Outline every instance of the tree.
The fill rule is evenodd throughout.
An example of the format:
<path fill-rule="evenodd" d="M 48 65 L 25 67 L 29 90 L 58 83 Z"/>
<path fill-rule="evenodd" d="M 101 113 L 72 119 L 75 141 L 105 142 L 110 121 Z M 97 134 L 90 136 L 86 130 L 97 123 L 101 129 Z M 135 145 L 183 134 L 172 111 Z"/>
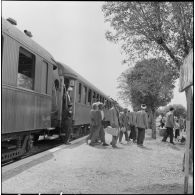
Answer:
<path fill-rule="evenodd" d="M 107 22 L 109 22 L 114 32 L 108 31 L 106 33 L 106 38 L 111 41 L 115 43 L 120 43 L 123 51 L 126 56 L 124 63 L 130 63 L 135 60 L 142 58 L 142 59 L 149 55 L 158 56 L 164 56 L 168 60 L 172 60 L 178 69 L 183 61 L 183 60 L 193 46 L 193 2 L 155 2 L 157 1 L 145 2 L 134 1 L 132 2 L 120 2 L 107 2 L 102 6 L 102 10 L 104 14 L 105 20 Z"/>
<path fill-rule="evenodd" d="M 120 89 L 120 97 L 129 101 L 135 110 L 140 109 L 140 105 L 144 103 L 147 105 L 149 114 L 152 116 L 152 137 L 156 139 L 156 132 L 155 113 L 157 109 L 161 106 L 167 105 L 171 100 L 173 96 L 174 82 L 177 75 L 174 70 L 165 59 L 161 58 L 156 59 L 152 59 L 144 60 L 137 62 L 135 66 L 129 69 L 122 73 L 120 77 L 118 78 L 119 84 L 118 88 Z"/>

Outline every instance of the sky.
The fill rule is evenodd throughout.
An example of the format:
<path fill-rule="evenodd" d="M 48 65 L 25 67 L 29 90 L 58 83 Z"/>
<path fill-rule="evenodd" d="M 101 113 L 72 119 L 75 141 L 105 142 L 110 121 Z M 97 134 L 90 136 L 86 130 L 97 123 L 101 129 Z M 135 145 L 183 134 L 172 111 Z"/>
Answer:
<path fill-rule="evenodd" d="M 52 54 L 55 60 L 66 64 L 76 71 L 103 92 L 116 100 L 123 106 L 125 106 L 123 102 L 118 98 L 117 79 L 123 71 L 129 67 L 121 63 L 123 59 L 120 47 L 106 40 L 105 36 L 105 32 L 110 29 L 109 24 L 104 22 L 104 17 L 101 8 L 104 2 L 92 1 L 46 1 L 2 1 L 2 17 L 5 18 L 11 17 L 17 21 L 17 27 L 21 30 L 30 30 L 33 36 L 32 39 L 38 43 Z M 180 93 L 178 90 L 178 80 L 174 92 L 174 97 L 170 104 L 181 104 L 186 107 L 186 100 L 185 93 Z M 131 105 L 128 105 L 129 109 L 131 109 Z"/>

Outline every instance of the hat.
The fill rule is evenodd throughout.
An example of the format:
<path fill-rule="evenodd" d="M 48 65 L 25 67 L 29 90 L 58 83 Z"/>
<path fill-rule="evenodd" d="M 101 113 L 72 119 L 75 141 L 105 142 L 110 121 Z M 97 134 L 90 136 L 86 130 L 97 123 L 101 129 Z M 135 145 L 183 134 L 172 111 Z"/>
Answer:
<path fill-rule="evenodd" d="M 74 89 L 72 87 L 67 87 L 69 88 L 66 90 L 71 91 Z"/>
<path fill-rule="evenodd" d="M 142 104 L 141 107 L 142 109 L 146 109 L 148 107 L 144 104 Z"/>

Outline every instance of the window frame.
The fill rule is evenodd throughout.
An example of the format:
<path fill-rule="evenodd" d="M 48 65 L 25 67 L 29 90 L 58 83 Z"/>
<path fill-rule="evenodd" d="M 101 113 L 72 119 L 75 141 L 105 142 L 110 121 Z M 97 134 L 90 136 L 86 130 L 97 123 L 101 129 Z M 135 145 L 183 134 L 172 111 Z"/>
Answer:
<path fill-rule="evenodd" d="M 91 106 L 92 98 L 92 91 L 89 87 L 88 90 L 88 99 L 87 97 L 88 101 L 87 101 Z M 90 100 L 90 101 L 89 102 L 89 100 Z"/>
<path fill-rule="evenodd" d="M 18 62 L 17 77 L 17 87 L 22 88 L 28 90 L 35 91 L 35 77 L 36 69 L 35 71 L 36 67 L 36 55 L 28 49 L 21 46 L 19 46 L 18 55 Z M 25 52 L 31 55 L 32 57 L 33 62 L 32 65 L 32 74 L 33 76 L 28 78 L 32 79 L 32 87 L 31 89 L 20 85 L 18 83 L 18 75 L 19 73 L 23 75 L 27 76 L 27 75 L 20 73 L 19 70 L 20 62 L 19 64 L 20 60 L 20 53 L 22 53 L 24 56 L 25 54 Z M 23 50 L 23 53 L 21 51 Z"/>
<path fill-rule="evenodd" d="M 82 100 L 81 96 L 82 98 L 82 86 L 81 82 L 78 82 L 78 86 L 79 84 L 78 89 L 78 103 L 81 103 L 81 98 Z"/>

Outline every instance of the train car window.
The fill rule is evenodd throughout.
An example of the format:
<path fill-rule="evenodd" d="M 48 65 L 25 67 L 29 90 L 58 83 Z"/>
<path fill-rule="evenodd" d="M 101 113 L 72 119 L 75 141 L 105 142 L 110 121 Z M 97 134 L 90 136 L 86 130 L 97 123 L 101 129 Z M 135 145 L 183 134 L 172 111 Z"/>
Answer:
<path fill-rule="evenodd" d="M 97 94 L 97 101 L 99 101 L 99 94 Z"/>
<path fill-rule="evenodd" d="M 79 83 L 79 91 L 78 98 L 78 102 L 81 103 L 81 86 L 82 88 L 81 83 Z"/>
<path fill-rule="evenodd" d="M 93 103 L 96 102 L 96 92 L 94 92 L 93 95 Z"/>
<path fill-rule="evenodd" d="M 35 72 L 35 55 L 34 55 L 25 49 L 21 47 L 19 49 L 19 56 L 18 69 L 18 73 L 17 84 L 20 88 L 21 87 L 29 89 L 34 90 L 34 86 Z"/>
<path fill-rule="evenodd" d="M 83 86 L 83 92 L 84 102 L 82 103 L 87 104 L 87 87 L 85 86 Z"/>
<path fill-rule="evenodd" d="M 42 63 L 42 73 L 41 82 L 42 80 L 41 84 L 41 88 L 43 93 L 47 93 L 47 87 L 48 83 L 47 85 L 48 81 L 48 62 L 47 64 L 44 60 Z"/>
<path fill-rule="evenodd" d="M 56 79 L 54 82 L 56 90 L 60 89 L 59 88 L 59 81 Z"/>
<path fill-rule="evenodd" d="M 88 91 L 88 101 L 89 105 L 91 105 L 91 101 L 92 91 L 90 88 Z"/>

